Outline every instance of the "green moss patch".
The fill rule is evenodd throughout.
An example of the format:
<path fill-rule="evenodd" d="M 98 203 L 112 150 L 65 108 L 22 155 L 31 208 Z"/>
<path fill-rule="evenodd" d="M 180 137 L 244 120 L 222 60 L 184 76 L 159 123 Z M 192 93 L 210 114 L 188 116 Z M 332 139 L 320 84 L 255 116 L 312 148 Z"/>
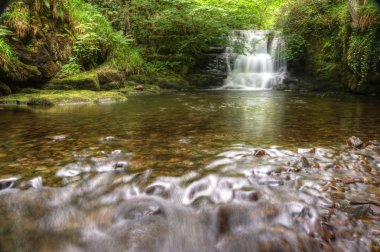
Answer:
<path fill-rule="evenodd" d="M 90 72 L 85 72 L 68 77 L 61 79 L 58 78 L 54 79 L 48 83 L 46 87 L 47 89 L 62 90 L 74 90 L 72 89 L 81 90 L 92 90 L 96 91 L 100 90 L 100 85 L 97 73 L 94 71 L 88 71 Z"/>
<path fill-rule="evenodd" d="M 103 101 L 114 101 L 119 102 L 127 100 L 126 96 L 122 92 L 114 91 L 103 91 L 99 92 L 87 90 L 79 90 L 75 91 L 69 90 L 64 91 L 62 90 L 41 90 L 37 93 L 24 93 L 14 94 L 4 97 L 0 97 L 0 103 L 5 104 L 25 104 L 30 105 L 49 106 L 61 104 L 80 103 L 100 103 Z"/>

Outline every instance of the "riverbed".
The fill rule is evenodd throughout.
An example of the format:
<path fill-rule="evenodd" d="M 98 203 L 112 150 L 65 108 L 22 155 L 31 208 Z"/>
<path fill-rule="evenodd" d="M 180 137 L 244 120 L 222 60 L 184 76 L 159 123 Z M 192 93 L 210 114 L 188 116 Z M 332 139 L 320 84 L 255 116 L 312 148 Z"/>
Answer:
<path fill-rule="evenodd" d="M 230 251 L 377 251 L 380 243 L 380 148 L 375 140 L 380 140 L 380 102 L 379 98 L 330 93 L 301 93 L 266 91 L 204 91 L 189 93 L 172 93 L 129 97 L 127 102 L 96 105 L 91 104 L 34 108 L 15 106 L 0 106 L 0 199 L 0 211 L 4 219 L 0 225 L 0 251 Z M 356 148 L 347 145 L 346 140 L 351 136 L 359 137 L 364 143 Z"/>

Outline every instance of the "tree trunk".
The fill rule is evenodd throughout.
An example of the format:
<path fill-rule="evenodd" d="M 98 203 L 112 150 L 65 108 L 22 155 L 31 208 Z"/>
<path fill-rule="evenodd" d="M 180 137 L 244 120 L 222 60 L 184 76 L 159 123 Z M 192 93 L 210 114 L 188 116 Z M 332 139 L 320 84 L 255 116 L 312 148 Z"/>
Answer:
<path fill-rule="evenodd" d="M 352 21 L 352 27 L 354 28 L 358 28 L 359 26 L 359 14 L 360 0 L 348 0 L 349 8 L 350 13 Z"/>

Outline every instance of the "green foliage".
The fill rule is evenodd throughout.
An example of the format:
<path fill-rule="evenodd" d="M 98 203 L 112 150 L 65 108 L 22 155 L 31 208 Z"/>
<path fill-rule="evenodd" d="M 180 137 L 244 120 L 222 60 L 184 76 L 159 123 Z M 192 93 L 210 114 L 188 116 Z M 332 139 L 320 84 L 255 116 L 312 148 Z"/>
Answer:
<path fill-rule="evenodd" d="M 360 6 L 358 11 L 359 17 L 359 27 L 361 32 L 363 32 L 372 27 L 379 21 L 379 16 L 378 7 L 377 7 L 375 2 L 373 1 L 368 3 Z"/>
<path fill-rule="evenodd" d="M 295 0 L 289 2 L 283 10 L 283 19 L 278 22 L 283 28 L 283 32 L 287 45 L 287 55 L 291 64 L 297 61 L 301 61 L 300 67 L 308 66 L 317 77 L 332 82 L 342 77 L 337 76 L 346 76 L 340 81 L 349 82 L 350 87 L 360 84 L 368 83 L 371 73 L 378 73 L 380 64 L 379 13 L 374 1 L 361 1 L 357 13 L 358 25 L 354 24 L 353 10 L 349 10 L 349 2 L 346 0 Z"/>
<path fill-rule="evenodd" d="M 0 24 L 0 64 L 3 64 L 1 65 L 8 63 L 11 59 L 15 57 L 15 55 L 12 49 L 6 41 L 6 37 L 11 35 L 12 33 L 6 28 L 8 27 L 2 26 Z"/>
<path fill-rule="evenodd" d="M 132 71 L 136 71 L 142 64 L 142 60 L 137 51 L 130 46 L 131 39 L 116 31 L 114 29 L 109 21 L 92 5 L 82 0 L 71 0 L 66 2 L 66 6 L 70 14 L 73 21 L 73 25 L 74 29 L 77 33 L 77 40 L 73 48 L 75 54 L 80 64 L 87 68 L 93 67 L 107 60 L 113 66 L 129 72 Z"/>
<path fill-rule="evenodd" d="M 311 46 L 317 42 L 318 42 L 318 47 L 328 54 L 334 53 L 333 50 L 340 51 L 340 45 L 342 44 L 340 27 L 344 26 L 345 20 L 348 12 L 346 0 L 337 0 L 333 1 L 329 0 L 295 0 L 288 3 L 282 10 L 283 14 L 279 22 L 282 28 L 287 45 L 287 57 L 289 61 L 298 60 L 304 60 L 311 51 Z M 321 41 L 323 37 L 328 37 L 328 41 Z"/>
<path fill-rule="evenodd" d="M 367 80 L 368 76 L 371 71 L 376 72 L 376 68 L 380 63 L 380 43 L 377 37 L 376 29 L 372 29 L 367 33 L 363 34 L 357 31 L 351 36 L 349 45 L 348 56 L 348 64 L 350 68 L 359 80 L 359 84 L 361 84 Z"/>
<path fill-rule="evenodd" d="M 148 73 L 162 72 L 168 69 L 172 70 L 180 66 L 182 62 L 178 61 L 166 60 L 167 61 L 156 60 L 155 61 L 147 62 L 144 66 L 144 67 Z"/>
<path fill-rule="evenodd" d="M 73 50 L 75 54 L 77 59 L 80 63 L 80 64 L 86 68 L 91 68 L 96 66 L 97 65 L 101 50 L 101 46 L 103 46 L 98 36 L 95 32 L 91 31 L 89 31 L 89 32 L 81 34 L 77 36 L 77 39 L 73 47 Z"/>
<path fill-rule="evenodd" d="M 287 35 L 286 40 L 286 48 L 285 52 L 287 60 L 298 60 L 303 59 L 306 51 L 307 46 L 307 42 L 303 36 L 299 34 L 295 33 L 290 35 Z"/>
<path fill-rule="evenodd" d="M 81 71 L 81 67 L 77 62 L 77 58 L 73 57 L 70 57 L 69 61 L 67 64 L 63 65 L 60 71 L 57 76 L 59 78 L 63 78 L 80 73 Z"/>
<path fill-rule="evenodd" d="M 231 30 L 241 29 L 270 28 L 274 19 L 267 18 L 268 13 L 272 13 L 285 1 L 277 0 L 259 0 L 255 1 L 247 0 L 236 1 L 232 0 L 139 0 L 114 0 L 110 1 L 86 0 L 90 3 L 96 4 L 111 21 L 113 26 L 127 34 L 131 34 L 137 43 L 145 49 L 144 56 L 157 55 L 187 55 L 188 62 L 193 62 L 193 58 L 208 50 L 209 46 L 225 46 L 228 42 L 228 36 Z M 147 62 L 144 66 L 150 72 L 154 70 L 159 72 L 163 69 L 176 69 L 181 64 L 190 64 L 183 61 L 180 62 L 172 59 Z"/>
<path fill-rule="evenodd" d="M 22 1 L 12 1 L 9 7 L 9 11 L 5 12 L 1 17 L 1 20 L 10 28 L 14 30 L 18 38 L 24 38 L 29 33 L 31 26 L 30 27 L 31 19 L 30 10 L 28 5 Z"/>

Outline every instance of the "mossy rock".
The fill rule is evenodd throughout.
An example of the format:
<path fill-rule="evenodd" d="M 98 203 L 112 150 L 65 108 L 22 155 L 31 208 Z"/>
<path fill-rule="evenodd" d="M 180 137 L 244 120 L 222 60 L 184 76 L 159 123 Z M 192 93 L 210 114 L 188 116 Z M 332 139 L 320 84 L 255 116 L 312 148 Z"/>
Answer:
<path fill-rule="evenodd" d="M 135 75 L 130 75 L 127 77 L 127 81 L 139 84 L 150 84 L 154 82 L 154 78 L 152 76 L 141 74 L 133 74 Z"/>
<path fill-rule="evenodd" d="M 154 80 L 156 85 L 157 85 L 161 88 L 166 89 L 185 90 L 189 90 L 190 88 L 189 82 L 185 80 L 182 76 L 178 75 L 173 75 L 175 74 L 169 75 L 171 74 L 166 74 L 164 75 L 155 77 Z"/>
<path fill-rule="evenodd" d="M 111 68 L 100 68 L 96 70 L 96 72 L 98 76 L 100 87 L 101 90 L 106 90 L 119 89 L 124 87 L 123 81 L 125 80 L 125 75 L 119 71 Z"/>
<path fill-rule="evenodd" d="M 102 86 L 102 84 L 106 84 L 112 82 L 122 82 L 125 78 L 124 74 L 120 72 L 117 70 L 110 68 L 100 68 L 96 70 L 97 75 L 98 75 L 99 82 Z"/>
<path fill-rule="evenodd" d="M 18 92 L 25 94 L 33 94 L 40 93 L 40 90 L 39 89 L 31 88 L 24 88 L 22 89 Z"/>
<path fill-rule="evenodd" d="M 101 86 L 101 90 L 113 90 L 123 88 L 124 86 L 123 82 L 114 81 L 112 82 L 106 83 L 102 85 Z"/>
<path fill-rule="evenodd" d="M 46 87 L 47 89 L 66 90 L 91 90 L 96 91 L 100 90 L 100 85 L 97 73 L 94 71 L 88 71 L 90 72 L 85 72 L 75 75 L 61 79 L 56 78 L 49 82 Z"/>
<path fill-rule="evenodd" d="M 207 74 L 192 74 L 187 76 L 186 77 L 186 78 L 189 82 L 192 88 L 197 89 L 202 89 L 213 88 L 222 86 L 226 77 L 227 76 L 222 76 Z"/>
<path fill-rule="evenodd" d="M 171 72 L 162 72 L 164 73 L 144 74 L 132 75 L 128 76 L 124 82 L 126 87 L 131 86 L 146 85 L 150 85 L 154 86 L 155 85 L 163 89 L 188 90 L 191 88 L 188 81 L 182 76 Z"/>
<path fill-rule="evenodd" d="M 0 83 L 0 96 L 6 95 L 10 95 L 12 92 L 10 88 L 5 84 L 1 82 Z"/>
<path fill-rule="evenodd" d="M 7 64 L 4 64 L 4 66 L 0 67 L 0 76 L 1 76 L 6 80 L 7 80 L 20 83 L 32 82 L 36 82 L 41 81 L 41 77 L 42 75 L 41 73 L 36 66 L 30 65 L 25 64 L 20 61 L 16 59 L 17 60 L 13 60 Z"/>
<path fill-rule="evenodd" d="M 49 107 L 54 106 L 54 103 L 48 99 L 46 98 L 31 98 L 27 103 L 28 106 L 38 106 Z"/>

